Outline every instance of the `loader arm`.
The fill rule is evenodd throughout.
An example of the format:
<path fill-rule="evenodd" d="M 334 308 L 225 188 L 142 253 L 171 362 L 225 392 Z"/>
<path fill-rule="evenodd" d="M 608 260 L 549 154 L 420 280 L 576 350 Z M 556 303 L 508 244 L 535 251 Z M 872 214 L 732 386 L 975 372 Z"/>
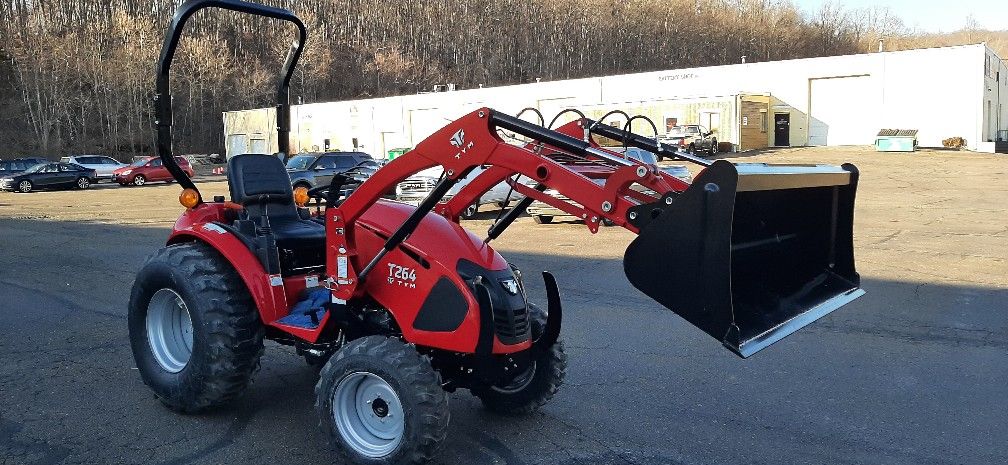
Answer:
<path fill-rule="evenodd" d="M 663 174 L 654 166 L 623 158 L 614 152 L 598 148 L 586 142 L 484 107 L 461 118 L 438 131 L 405 155 L 396 158 L 357 188 L 338 208 L 331 211 L 347 224 L 352 223 L 387 191 L 417 171 L 440 165 L 446 170 L 443 182 L 455 182 L 480 165 L 489 167 L 444 204 L 436 204 L 429 210 L 456 219 L 462 210 L 494 186 L 516 174 L 526 177 L 536 183 L 559 191 L 582 207 L 563 202 L 556 206 L 585 219 L 591 231 L 596 231 L 600 220 L 608 219 L 636 232 L 637 228 L 626 221 L 627 210 L 641 203 L 639 192 L 628 189 L 635 182 L 661 194 L 684 190 L 687 185 L 678 179 Z M 508 144 L 496 133 L 499 126 L 545 143 L 542 150 Z M 548 203 L 558 203 L 557 199 L 522 183 L 511 183 L 517 193 Z M 594 169 L 584 170 L 553 155 L 564 155 L 588 162 Z M 595 184 L 592 178 L 606 178 L 604 185 Z M 604 164 L 590 162 L 588 157 L 605 160 Z"/>
<path fill-rule="evenodd" d="M 532 186 L 509 179 L 514 190 L 527 197 L 491 228 L 488 240 L 495 237 L 533 200 L 540 200 L 582 219 L 593 233 L 604 218 L 637 234 L 624 255 L 624 272 L 635 287 L 714 337 L 733 352 L 745 358 L 864 294 L 853 262 L 852 224 L 857 171 L 854 167 L 749 164 L 697 161 L 705 167 L 689 185 L 660 171 L 656 166 L 629 160 L 585 140 L 484 108 L 455 120 L 420 143 L 415 149 L 391 162 L 366 181 L 340 205 L 326 210 L 327 244 L 327 270 L 335 299 L 344 301 L 365 296 L 363 282 L 387 252 L 401 245 L 429 213 L 441 214 L 456 222 L 460 211 L 493 186 L 516 175 L 529 178 Z M 389 189 L 417 171 L 434 166 L 443 166 L 444 176 L 374 256 L 358 256 L 352 224 Z M 591 131 L 643 149 L 692 158 L 640 135 L 583 121 Z M 488 167 L 447 202 L 439 203 L 452 186 L 478 166 Z M 531 139 L 526 146 L 507 144 L 497 133 L 500 128 Z M 542 192 L 550 187 L 570 199 L 569 203 Z M 629 188 L 638 183 L 656 194 L 651 196 Z"/>

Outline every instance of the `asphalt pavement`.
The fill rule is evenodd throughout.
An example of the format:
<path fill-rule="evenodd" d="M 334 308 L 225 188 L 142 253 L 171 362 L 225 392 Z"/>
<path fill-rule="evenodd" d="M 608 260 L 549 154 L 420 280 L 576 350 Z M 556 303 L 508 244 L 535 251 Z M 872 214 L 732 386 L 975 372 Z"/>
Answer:
<path fill-rule="evenodd" d="M 563 333 L 570 362 L 566 383 L 552 402 L 533 415 L 506 418 L 486 412 L 465 390 L 450 395 L 451 425 L 435 464 L 499 464 L 985 464 L 1008 463 L 1005 399 L 1008 395 L 1008 189 L 1003 181 L 1008 159 L 935 153 L 878 160 L 872 152 L 797 152 L 768 153 L 745 161 L 781 158 L 793 161 L 853 159 L 862 169 L 857 228 L 858 262 L 867 295 L 747 360 L 738 359 L 713 340 L 632 288 L 624 277 L 620 257 L 632 234 L 610 227 L 593 236 L 579 223 L 537 225 L 523 217 L 496 244 L 503 255 L 523 269 L 534 301 L 544 302 L 542 283 L 530 278 L 545 269 L 558 276 L 565 305 Z M 163 243 L 178 211 L 177 187 L 152 186 L 144 188 L 0 195 L 0 464 L 99 464 L 338 463 L 317 430 L 312 391 L 317 376 L 292 349 L 269 343 L 249 393 L 230 406 L 198 415 L 181 416 L 164 409 L 140 380 L 129 349 L 125 315 L 132 278 L 145 257 Z M 481 220 L 463 223 L 477 232 L 484 231 L 494 214 L 486 212 Z M 204 187 L 223 194 L 223 182 Z"/>

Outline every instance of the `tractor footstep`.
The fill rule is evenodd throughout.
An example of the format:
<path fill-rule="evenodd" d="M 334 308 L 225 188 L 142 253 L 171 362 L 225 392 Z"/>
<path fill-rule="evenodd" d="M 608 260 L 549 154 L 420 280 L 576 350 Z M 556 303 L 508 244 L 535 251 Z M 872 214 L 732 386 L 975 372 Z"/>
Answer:
<path fill-rule="evenodd" d="M 307 294 L 305 298 L 292 307 L 288 315 L 278 320 L 277 323 L 289 326 L 311 329 L 316 329 L 327 311 L 326 306 L 330 299 L 330 291 L 326 289 L 322 288 L 313 291 Z"/>

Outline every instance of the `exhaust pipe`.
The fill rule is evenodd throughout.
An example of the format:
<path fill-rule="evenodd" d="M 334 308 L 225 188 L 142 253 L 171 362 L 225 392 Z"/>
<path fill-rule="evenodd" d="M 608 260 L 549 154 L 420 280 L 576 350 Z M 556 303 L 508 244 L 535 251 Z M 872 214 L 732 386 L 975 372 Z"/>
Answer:
<path fill-rule="evenodd" d="M 624 253 L 624 270 L 630 282 L 641 291 L 718 340 L 731 351 L 746 358 L 864 294 L 854 266 L 853 247 L 853 215 L 858 173 L 854 166 L 778 166 L 762 164 L 733 164 L 720 159 L 700 173 L 686 192 L 666 194 L 659 202 L 631 207 L 627 219 L 641 231 Z"/>

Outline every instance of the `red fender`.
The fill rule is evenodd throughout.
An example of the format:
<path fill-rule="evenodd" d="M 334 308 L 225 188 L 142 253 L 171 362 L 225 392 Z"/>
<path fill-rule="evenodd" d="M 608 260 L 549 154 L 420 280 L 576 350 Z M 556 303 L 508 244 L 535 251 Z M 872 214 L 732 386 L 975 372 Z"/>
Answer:
<path fill-rule="evenodd" d="M 221 253 L 237 272 L 249 291 L 264 323 L 270 323 L 286 315 L 288 308 L 283 285 L 271 286 L 271 277 L 267 274 L 258 260 L 246 246 L 235 236 L 212 222 L 223 220 L 229 209 L 234 209 L 237 205 L 229 204 L 211 204 L 205 203 L 185 212 L 176 223 L 166 245 L 197 241 L 203 242 Z"/>

